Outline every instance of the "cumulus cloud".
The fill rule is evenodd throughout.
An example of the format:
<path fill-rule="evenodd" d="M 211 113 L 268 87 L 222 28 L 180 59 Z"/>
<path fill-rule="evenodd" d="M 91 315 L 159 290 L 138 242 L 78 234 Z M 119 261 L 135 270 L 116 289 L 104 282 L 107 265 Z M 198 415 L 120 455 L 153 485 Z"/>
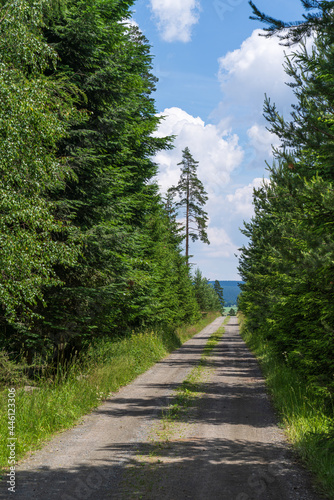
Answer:
<path fill-rule="evenodd" d="M 175 42 L 173 41 L 188 42 L 191 40 L 191 33 L 192 27 L 199 21 L 200 4 L 199 0 L 150 0 L 151 9 L 162 37 L 167 42 Z"/>
<path fill-rule="evenodd" d="M 243 151 L 239 145 L 237 135 L 230 135 L 225 131 L 214 125 L 205 123 L 201 118 L 192 116 L 180 108 L 175 107 L 167 109 L 158 115 L 165 117 L 155 135 L 162 137 L 169 135 L 176 135 L 175 148 L 171 151 L 160 152 L 155 159 L 160 168 L 158 182 L 163 192 L 177 183 L 180 175 L 180 168 L 177 164 L 182 160 L 182 150 L 188 146 L 194 159 L 199 162 L 198 169 L 198 176 L 203 183 L 206 190 L 212 192 L 229 182 L 231 172 L 242 163 Z"/>
<path fill-rule="evenodd" d="M 247 134 L 249 138 L 250 144 L 259 154 L 264 153 L 269 157 L 273 156 L 272 151 L 273 147 L 277 147 L 280 145 L 280 141 L 278 137 L 274 135 L 270 132 L 263 126 L 256 123 L 249 130 L 248 128 Z"/>
<path fill-rule="evenodd" d="M 280 46 L 278 37 L 265 38 L 260 35 L 262 30 L 255 30 L 249 38 L 244 41 L 239 49 L 229 52 L 218 60 L 219 64 L 219 78 L 223 95 L 223 100 L 219 111 L 229 109 L 238 119 L 247 115 L 257 121 L 262 116 L 263 110 L 264 95 L 266 94 L 277 104 L 279 108 L 286 113 L 290 110 L 290 106 L 294 99 L 292 91 L 285 83 L 288 79 L 283 67 L 285 56 L 291 54 L 292 49 Z"/>
<path fill-rule="evenodd" d="M 199 242 L 191 243 L 189 252 L 195 256 L 190 260 L 193 265 L 194 270 L 197 266 L 202 270 L 205 277 L 211 280 L 218 279 L 223 279 L 232 280 L 239 279 L 236 269 L 237 263 L 236 254 L 237 256 L 239 248 L 234 242 L 224 228 L 217 226 L 208 227 L 208 235 L 210 242 L 210 246 Z"/>
<path fill-rule="evenodd" d="M 269 182 L 268 179 L 256 178 L 251 183 L 246 186 L 237 189 L 233 194 L 227 195 L 227 200 L 230 206 L 230 211 L 236 214 L 242 215 L 244 217 L 249 218 L 253 216 L 254 210 L 252 202 L 253 202 L 253 192 L 254 188 L 258 188 L 265 183 Z"/>
<path fill-rule="evenodd" d="M 238 247 L 233 243 L 230 237 L 227 233 L 224 228 L 218 227 L 208 227 L 208 237 L 211 245 L 204 247 L 203 251 L 208 257 L 213 258 L 225 258 L 232 257 L 238 251 Z"/>

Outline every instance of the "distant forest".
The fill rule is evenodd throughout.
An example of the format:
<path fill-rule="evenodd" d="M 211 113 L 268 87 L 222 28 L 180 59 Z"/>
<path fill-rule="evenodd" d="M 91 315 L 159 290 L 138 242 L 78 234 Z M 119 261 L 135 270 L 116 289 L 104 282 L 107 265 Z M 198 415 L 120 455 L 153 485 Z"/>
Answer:
<path fill-rule="evenodd" d="M 223 289 L 225 307 L 229 307 L 233 306 L 237 304 L 237 299 L 239 295 L 241 292 L 240 286 L 239 285 L 243 282 L 239 281 L 219 281 L 220 284 Z M 209 281 L 209 283 L 213 286 L 214 282 L 215 281 Z"/>

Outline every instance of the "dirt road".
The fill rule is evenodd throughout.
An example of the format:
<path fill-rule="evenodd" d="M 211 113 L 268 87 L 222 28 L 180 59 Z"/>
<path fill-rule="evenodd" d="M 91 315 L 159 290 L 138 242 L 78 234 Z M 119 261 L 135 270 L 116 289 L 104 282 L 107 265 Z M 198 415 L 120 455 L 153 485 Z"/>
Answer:
<path fill-rule="evenodd" d="M 183 422 L 176 422 L 172 435 L 164 436 L 162 444 L 153 437 L 161 426 L 162 411 L 171 403 L 173 392 L 198 362 L 207 339 L 222 323 L 221 317 L 170 356 L 139 377 L 131 384 L 121 390 L 89 416 L 85 417 L 82 424 L 59 435 L 39 451 L 18 466 L 16 499 L 53 500 L 119 499 L 170 500 L 198 499 L 205 500 L 320 500 L 313 491 L 308 474 L 298 466 L 291 451 L 278 427 L 266 393 L 264 383 L 256 361 L 250 353 L 239 335 L 236 319 L 232 317 L 221 342 L 213 351 L 202 389 L 202 397 L 198 398 Z M 13 496 L 2 489 L 0 498 L 9 498 Z"/>

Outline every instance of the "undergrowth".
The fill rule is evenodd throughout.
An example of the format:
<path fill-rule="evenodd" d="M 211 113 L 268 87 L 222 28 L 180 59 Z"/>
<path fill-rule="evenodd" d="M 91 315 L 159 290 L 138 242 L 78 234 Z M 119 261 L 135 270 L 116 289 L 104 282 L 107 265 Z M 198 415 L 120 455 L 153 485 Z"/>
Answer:
<path fill-rule="evenodd" d="M 131 381 L 193 336 L 219 316 L 219 313 L 208 313 L 198 324 L 183 328 L 178 331 L 166 330 L 148 333 L 141 333 L 114 340 L 103 340 L 88 351 L 83 358 L 77 359 L 67 367 L 59 367 L 56 376 L 52 378 L 41 378 L 32 392 L 26 392 L 22 386 L 27 381 L 22 378 L 19 384 L 16 378 L 10 379 L 9 370 L 16 370 L 4 363 L 7 375 L 6 384 L 0 392 L 0 437 L 0 466 L 4 471 L 8 466 L 8 450 L 7 446 L 8 428 L 8 388 L 16 387 L 16 419 L 15 426 L 16 448 L 16 459 L 20 459 L 28 452 L 36 449 L 56 432 L 70 428 L 84 415 L 96 407 L 114 392 Z"/>
<path fill-rule="evenodd" d="M 241 328 L 241 333 L 244 339 L 259 361 L 274 405 L 278 413 L 282 425 L 288 438 L 309 469 L 313 473 L 321 491 L 330 499 L 334 500 L 334 430 L 333 405 L 329 409 L 327 396 L 322 398 L 318 391 L 313 389 L 310 385 L 306 384 L 304 379 L 290 367 L 277 358 L 272 345 L 259 334 L 255 336 L 250 334 L 246 327 L 244 318 L 240 314 Z"/>

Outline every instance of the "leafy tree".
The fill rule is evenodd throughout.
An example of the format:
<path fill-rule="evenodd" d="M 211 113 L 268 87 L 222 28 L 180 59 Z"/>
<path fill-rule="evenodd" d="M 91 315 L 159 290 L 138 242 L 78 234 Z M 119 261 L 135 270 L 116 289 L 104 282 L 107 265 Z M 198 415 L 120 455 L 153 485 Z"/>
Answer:
<path fill-rule="evenodd" d="M 76 90 L 63 76 L 48 79 L 42 74 L 49 64 L 56 65 L 56 53 L 44 40 L 42 34 L 43 14 L 48 8 L 48 2 L 41 0 L 18 0 L 14 2 L 2 3 L 0 18 L 0 188 L 0 208 L 1 220 L 0 235 L 1 247 L 0 302 L 3 310 L 2 323 L 8 321 L 21 329 L 20 343 L 32 341 L 34 334 L 30 329 L 36 303 L 45 304 L 45 290 L 54 285 L 60 286 L 63 282 L 56 270 L 56 265 L 71 266 L 77 261 L 78 249 L 70 222 L 66 215 L 56 215 L 56 207 L 46 194 L 53 189 L 63 189 L 65 183 L 73 175 L 66 158 L 58 156 L 57 143 L 68 134 L 69 125 L 76 115 L 73 100 Z"/>
<path fill-rule="evenodd" d="M 181 165 L 181 175 L 177 186 L 174 186 L 168 189 L 169 196 L 173 196 L 177 195 L 181 199 L 176 203 L 176 207 L 184 209 L 185 223 L 184 232 L 185 230 L 186 254 L 187 263 L 189 260 L 189 239 L 195 241 L 199 239 L 203 242 L 209 244 L 207 233 L 207 224 L 208 218 L 207 214 L 202 208 L 208 199 L 207 194 L 202 183 L 197 176 L 197 166 L 199 162 L 195 161 L 192 156 L 188 147 L 183 150 L 183 160 L 177 165 Z"/>
<path fill-rule="evenodd" d="M 223 289 L 221 286 L 219 281 L 217 280 L 215 280 L 214 286 L 214 290 L 215 290 L 219 299 L 219 300 L 221 307 L 221 311 L 223 315 L 224 309 L 224 304 Z"/>

